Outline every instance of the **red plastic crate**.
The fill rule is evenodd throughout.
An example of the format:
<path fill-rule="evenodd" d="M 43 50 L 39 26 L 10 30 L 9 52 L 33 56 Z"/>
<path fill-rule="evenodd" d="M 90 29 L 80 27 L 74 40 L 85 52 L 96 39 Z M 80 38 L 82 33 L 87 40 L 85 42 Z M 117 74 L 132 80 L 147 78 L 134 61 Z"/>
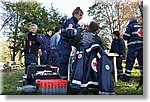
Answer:
<path fill-rule="evenodd" d="M 53 94 L 57 95 L 58 93 L 58 95 L 63 94 L 67 94 L 67 87 L 68 83 L 67 80 L 59 79 L 55 79 L 41 80 L 37 79 L 39 80 L 36 80 L 36 83 L 39 87 L 39 93 L 44 94 Z"/>

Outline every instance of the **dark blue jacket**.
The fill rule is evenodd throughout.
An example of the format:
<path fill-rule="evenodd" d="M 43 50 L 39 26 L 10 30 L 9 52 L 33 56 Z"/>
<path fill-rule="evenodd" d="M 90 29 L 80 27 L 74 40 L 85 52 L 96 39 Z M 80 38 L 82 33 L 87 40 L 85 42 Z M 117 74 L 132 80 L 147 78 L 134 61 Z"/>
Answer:
<path fill-rule="evenodd" d="M 96 87 L 99 88 L 100 91 L 105 92 L 113 92 L 114 90 L 114 84 L 113 79 L 111 73 L 111 68 L 112 64 L 110 60 L 107 55 L 100 46 L 99 44 L 94 44 L 88 48 L 83 47 L 81 44 L 79 52 L 78 50 L 77 53 L 75 65 L 73 69 L 72 79 L 71 84 L 71 88 L 78 90 L 82 90 L 82 88 Z"/>
<path fill-rule="evenodd" d="M 77 27 L 78 20 L 74 17 L 72 17 L 68 19 L 63 23 L 62 27 L 62 31 L 60 35 L 61 37 L 58 43 L 58 50 L 60 55 L 64 55 L 68 57 L 69 55 L 70 57 L 71 47 L 71 46 L 73 42 L 73 40 L 76 34 L 82 31 L 82 29 L 78 28 Z M 66 63 L 69 61 L 65 60 L 65 64 Z"/>
<path fill-rule="evenodd" d="M 137 46 L 138 48 L 138 46 L 141 47 L 143 46 L 143 28 L 141 24 L 138 24 L 137 20 L 134 20 L 130 22 L 127 26 L 125 33 L 123 35 L 124 40 L 127 40 L 128 47 L 132 47 L 132 48 Z"/>
<path fill-rule="evenodd" d="M 77 27 L 78 20 L 74 17 L 70 17 L 72 18 L 66 20 L 64 24 L 63 23 L 62 28 L 61 39 L 65 40 L 67 42 L 72 43 L 72 41 L 74 37 L 77 33 L 82 32 L 82 29 Z"/>
<path fill-rule="evenodd" d="M 89 47 L 93 44 L 93 43 L 98 44 L 103 48 L 103 45 L 102 40 L 98 35 L 93 32 L 89 31 L 84 31 L 86 32 L 78 33 L 75 37 L 73 42 L 73 46 L 77 48 L 78 51 L 80 47 L 81 42 L 83 46 L 84 44 L 84 47 L 88 48 Z"/>
<path fill-rule="evenodd" d="M 125 43 L 123 39 L 119 37 L 118 39 L 113 39 L 111 46 L 110 53 L 117 53 L 117 54 L 125 56 L 126 54 L 125 50 L 126 51 Z"/>
<path fill-rule="evenodd" d="M 40 47 L 39 48 L 43 51 L 45 51 L 50 52 L 50 48 L 51 38 L 50 40 L 51 37 L 49 35 L 45 34 L 41 36 L 40 39 L 42 43 Z"/>

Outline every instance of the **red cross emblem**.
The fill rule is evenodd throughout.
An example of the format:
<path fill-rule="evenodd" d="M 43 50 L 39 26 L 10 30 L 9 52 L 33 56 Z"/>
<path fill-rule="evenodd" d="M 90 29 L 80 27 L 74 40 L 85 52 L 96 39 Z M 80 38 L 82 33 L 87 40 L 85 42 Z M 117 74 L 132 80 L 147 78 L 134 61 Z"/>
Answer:
<path fill-rule="evenodd" d="M 93 62 L 93 66 L 97 66 L 97 62 Z"/>
<path fill-rule="evenodd" d="M 91 63 L 92 69 L 96 72 L 97 72 L 98 66 L 97 67 L 98 63 L 98 62 L 96 58 L 94 58 Z"/>
<path fill-rule="evenodd" d="M 139 37 L 143 37 L 143 29 L 141 28 L 140 27 L 137 31 L 137 33 Z"/>

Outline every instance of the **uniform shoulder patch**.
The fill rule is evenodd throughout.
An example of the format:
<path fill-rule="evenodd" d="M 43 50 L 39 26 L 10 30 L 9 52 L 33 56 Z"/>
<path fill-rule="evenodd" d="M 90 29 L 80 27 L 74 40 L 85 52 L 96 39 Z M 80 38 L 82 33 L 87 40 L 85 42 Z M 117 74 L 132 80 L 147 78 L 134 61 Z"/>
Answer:
<path fill-rule="evenodd" d="M 137 33 L 139 37 L 143 37 L 143 29 L 141 28 L 140 27 L 137 31 Z"/>
<path fill-rule="evenodd" d="M 73 24 L 69 24 L 68 26 L 69 28 L 73 28 Z"/>

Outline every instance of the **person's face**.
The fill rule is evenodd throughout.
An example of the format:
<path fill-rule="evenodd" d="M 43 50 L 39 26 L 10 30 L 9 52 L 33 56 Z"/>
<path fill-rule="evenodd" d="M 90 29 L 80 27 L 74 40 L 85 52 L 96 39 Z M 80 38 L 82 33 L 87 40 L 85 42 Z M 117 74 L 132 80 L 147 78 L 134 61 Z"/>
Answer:
<path fill-rule="evenodd" d="M 59 34 L 61 34 L 61 28 L 59 31 Z"/>
<path fill-rule="evenodd" d="M 31 32 L 36 33 L 37 31 L 37 27 L 33 26 L 32 26 L 30 30 Z"/>
<path fill-rule="evenodd" d="M 116 39 L 116 36 L 113 34 L 111 34 L 112 39 Z"/>
<path fill-rule="evenodd" d="M 46 33 L 50 36 L 52 35 L 52 31 L 51 30 Z"/>
<path fill-rule="evenodd" d="M 76 13 L 75 16 L 78 20 L 81 20 L 83 18 L 83 14 L 80 10 L 77 15 Z"/>
<path fill-rule="evenodd" d="M 99 34 L 101 30 L 100 31 L 100 27 L 96 32 L 96 34 Z"/>

